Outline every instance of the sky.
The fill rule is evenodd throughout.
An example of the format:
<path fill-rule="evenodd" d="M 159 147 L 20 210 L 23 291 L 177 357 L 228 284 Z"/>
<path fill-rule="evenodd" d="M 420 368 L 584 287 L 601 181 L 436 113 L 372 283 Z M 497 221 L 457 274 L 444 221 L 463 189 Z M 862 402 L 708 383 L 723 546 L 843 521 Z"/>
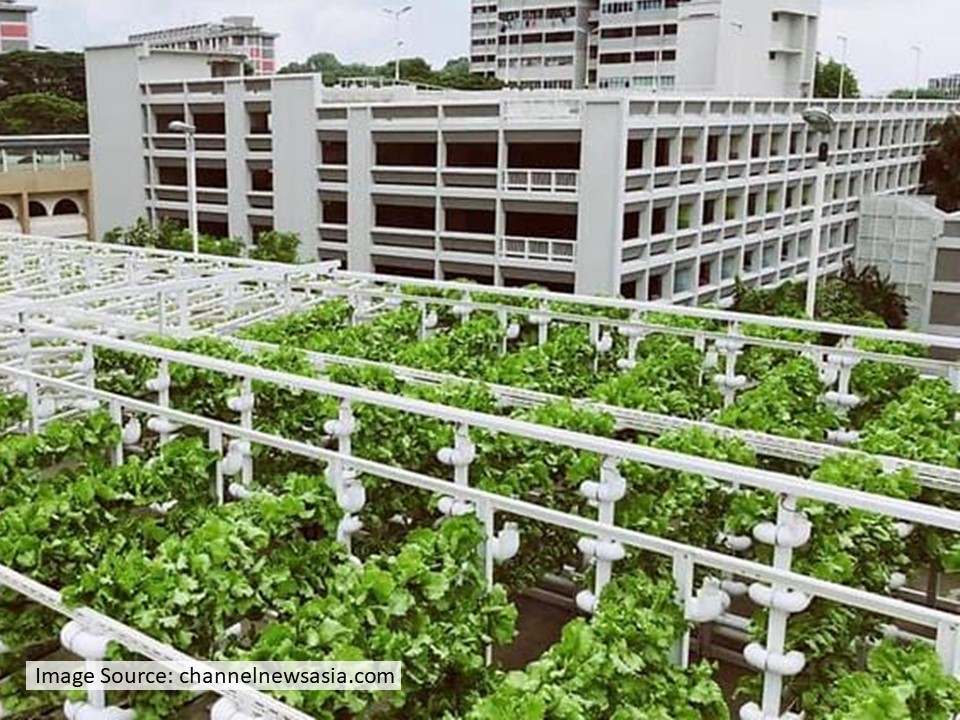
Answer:
<path fill-rule="evenodd" d="M 31 0 L 39 9 L 34 18 L 36 42 L 57 49 L 81 49 L 85 46 L 121 42 L 131 33 L 169 26 L 216 20 L 228 15 L 253 15 L 263 27 L 281 34 L 277 53 L 282 64 L 322 51 L 334 52 L 341 60 L 382 63 L 394 55 L 395 22 L 382 10 L 386 6 L 401 7 L 403 2 L 391 0 L 157 0 Z M 823 0 L 820 51 L 839 60 L 842 48 L 837 34 L 849 36 L 848 62 L 860 79 L 863 92 L 876 93 L 913 84 L 916 56 L 909 47 L 922 46 L 921 76 L 925 86 L 927 78 L 960 72 L 960 51 L 956 42 L 956 28 L 960 26 L 960 2 L 956 0 Z M 469 54 L 469 0 L 408 0 L 415 8 L 403 19 L 404 55 L 421 55 L 435 65 L 442 65 L 447 59 Z"/>

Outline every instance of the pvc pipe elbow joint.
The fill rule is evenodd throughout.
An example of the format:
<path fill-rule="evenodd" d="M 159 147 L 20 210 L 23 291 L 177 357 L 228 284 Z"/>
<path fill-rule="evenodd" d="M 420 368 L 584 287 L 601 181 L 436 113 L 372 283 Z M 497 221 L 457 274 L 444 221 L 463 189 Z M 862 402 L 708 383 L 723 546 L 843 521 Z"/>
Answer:
<path fill-rule="evenodd" d="M 754 538 L 761 543 L 795 549 L 803 546 L 809 541 L 812 530 L 812 524 L 804 518 L 799 516 L 792 522 L 778 526 L 773 523 L 762 523 L 756 526 L 753 531 Z"/>
<path fill-rule="evenodd" d="M 147 426 L 150 431 L 159 434 L 164 435 L 173 433 L 176 430 L 177 426 L 166 418 L 158 417 L 153 417 L 148 420 Z"/>
<path fill-rule="evenodd" d="M 844 409 L 853 409 L 860 405 L 861 399 L 859 396 L 847 393 L 842 393 L 835 391 L 829 391 L 824 396 L 824 400 L 828 403 Z"/>
<path fill-rule="evenodd" d="M 803 592 L 786 589 L 775 589 L 761 583 L 754 583 L 749 588 L 749 596 L 757 605 L 790 614 L 795 614 L 805 611 L 812 601 L 812 597 Z"/>
<path fill-rule="evenodd" d="M 324 431 L 327 435 L 335 437 L 348 437 L 354 432 L 356 423 L 354 419 L 351 417 L 349 418 L 325 421 L 324 426 Z"/>
<path fill-rule="evenodd" d="M 352 515 L 347 515 L 341 519 L 338 525 L 336 533 L 338 542 L 345 544 L 349 539 L 363 528 L 363 524 L 359 517 Z"/>
<path fill-rule="evenodd" d="M 226 476 L 231 477 L 239 474 L 242 470 L 244 461 L 244 456 L 240 453 L 232 450 L 224 456 L 221 462 L 221 472 Z"/>
<path fill-rule="evenodd" d="M 254 497 L 255 493 L 250 488 L 238 483 L 231 483 L 228 489 L 229 496 L 239 501 L 245 501 Z"/>
<path fill-rule="evenodd" d="M 763 672 L 769 672 L 777 675 L 791 677 L 800 673 L 806 665 L 805 655 L 798 651 L 791 651 L 787 653 L 772 653 L 759 643 L 750 643 L 744 649 L 743 653 L 747 662 L 756 669 Z"/>
<path fill-rule="evenodd" d="M 745 583 L 728 579 L 723 579 L 720 584 L 721 589 L 730 597 L 741 597 L 747 595 L 748 591 L 748 587 Z"/>
<path fill-rule="evenodd" d="M 512 559 L 516 556 L 519 551 L 520 543 L 520 533 L 516 523 L 506 523 L 503 528 L 490 542 L 490 552 L 495 562 L 502 563 Z"/>
<path fill-rule="evenodd" d="M 505 331 L 505 335 L 506 339 L 511 340 L 518 339 L 521 333 L 521 329 L 519 324 L 514 322 L 508 325 Z"/>
<path fill-rule="evenodd" d="M 539 326 L 549 325 L 551 321 L 550 317 L 546 315 L 533 313 L 528 316 L 529 323 Z"/>
<path fill-rule="evenodd" d="M 114 707 L 98 708 L 86 703 L 68 701 L 64 702 L 64 715 L 69 720 L 134 720 L 136 716 L 133 710 Z"/>
<path fill-rule="evenodd" d="M 437 314 L 434 310 L 423 315 L 422 324 L 423 328 L 429 330 L 435 329 L 439 323 L 439 319 Z"/>
<path fill-rule="evenodd" d="M 719 352 L 715 349 L 707 352 L 704 357 L 704 367 L 710 369 L 718 367 L 720 361 L 719 356 Z"/>
<path fill-rule="evenodd" d="M 364 485 L 360 483 L 343 484 L 336 495 L 337 503 L 341 510 L 348 514 L 353 514 L 361 511 L 364 507 L 366 503 L 366 493 Z"/>
<path fill-rule="evenodd" d="M 839 430 L 837 431 L 828 431 L 827 438 L 829 442 L 847 446 L 859 442 L 861 435 L 858 431 L 845 431 Z"/>
<path fill-rule="evenodd" d="M 888 586 L 890 590 L 899 590 L 906 586 L 907 582 L 907 577 L 904 573 L 898 572 L 893 572 L 888 581 Z"/>
<path fill-rule="evenodd" d="M 219 700 L 211 707 L 210 714 L 210 720 L 257 720 L 259 719 L 240 710 L 236 705 L 233 700 L 224 697 Z"/>
<path fill-rule="evenodd" d="M 688 599 L 685 609 L 685 619 L 698 623 L 706 623 L 715 621 L 725 613 L 730 606 L 732 600 L 720 588 L 720 583 L 714 579 L 708 579 L 698 593 L 697 597 Z"/>
<path fill-rule="evenodd" d="M 719 538 L 720 542 L 728 549 L 735 552 L 744 552 L 750 549 L 753 545 L 753 539 L 748 536 L 739 536 L 722 533 Z"/>
<path fill-rule="evenodd" d="M 578 544 L 578 548 L 585 557 L 607 562 L 614 562 L 622 560 L 627 555 L 624 546 L 616 540 L 599 540 L 595 538 L 587 537 L 579 538 Z"/>
<path fill-rule="evenodd" d="M 585 499 L 595 502 L 614 503 L 623 499 L 626 494 L 626 481 L 619 472 L 606 474 L 606 478 L 603 482 L 587 481 L 581 484 L 579 489 L 580 493 Z"/>
<path fill-rule="evenodd" d="M 123 427 L 121 436 L 123 444 L 129 446 L 134 445 L 142 439 L 142 425 L 137 417 L 132 417 Z"/>
<path fill-rule="evenodd" d="M 577 608 L 586 614 L 592 614 L 596 612 L 598 602 L 594 592 L 587 590 L 577 593 L 575 600 Z"/>
<path fill-rule="evenodd" d="M 161 375 L 154 378 L 147 380 L 145 384 L 147 390 L 153 392 L 159 392 L 168 390 L 171 385 L 171 381 L 169 375 Z"/>
<path fill-rule="evenodd" d="M 828 365 L 846 368 L 853 368 L 858 364 L 858 360 L 856 357 L 843 354 L 831 354 L 826 355 L 826 361 Z"/>
<path fill-rule="evenodd" d="M 458 500 L 455 498 L 447 496 L 440 499 L 438 503 L 438 509 L 444 516 L 451 517 L 458 517 L 467 515 L 474 512 L 474 508 L 471 503 Z"/>
<path fill-rule="evenodd" d="M 614 342 L 612 336 L 609 332 L 605 332 L 598 340 L 595 344 L 595 347 L 598 353 L 604 354 L 612 350 Z"/>
<path fill-rule="evenodd" d="M 738 353 L 743 350 L 744 346 L 743 342 L 739 340 L 731 338 L 720 338 L 715 343 L 717 350 L 723 354 Z"/>
<path fill-rule="evenodd" d="M 617 368 L 624 371 L 631 371 L 637 367 L 637 363 L 635 360 L 625 359 L 619 359 L 616 364 Z"/>
<path fill-rule="evenodd" d="M 101 660 L 105 658 L 110 640 L 109 638 L 91 632 L 75 621 L 70 621 L 61 629 L 60 640 L 63 648 L 86 660 Z"/>
<path fill-rule="evenodd" d="M 227 399 L 227 405 L 230 410 L 239 413 L 251 411 L 255 405 L 255 398 L 253 394 L 243 394 L 245 395 L 234 396 Z"/>
<path fill-rule="evenodd" d="M 95 369 L 95 360 L 91 357 L 85 357 L 84 359 L 73 364 L 74 371 L 81 373 L 89 373 Z"/>
<path fill-rule="evenodd" d="M 438 461 L 445 465 L 457 467 L 462 467 L 470 465 L 476 457 L 476 446 L 471 442 L 467 441 L 461 443 L 459 447 L 453 448 L 443 448 L 438 451 L 437 455 Z"/>
<path fill-rule="evenodd" d="M 915 530 L 915 525 L 905 522 L 896 522 L 894 526 L 897 534 L 901 539 L 906 539 L 912 535 Z"/>
<path fill-rule="evenodd" d="M 453 314 L 459 317 L 465 317 L 469 316 L 472 308 L 468 305 L 457 305 L 452 308 Z"/>
<path fill-rule="evenodd" d="M 714 377 L 714 383 L 719 387 L 734 390 L 742 389 L 746 386 L 747 382 L 746 376 L 740 375 L 729 377 L 724 374 L 716 374 Z"/>
<path fill-rule="evenodd" d="M 618 328 L 618 333 L 622 336 L 631 339 L 644 338 L 648 331 L 644 328 L 636 326 L 622 326 Z"/>

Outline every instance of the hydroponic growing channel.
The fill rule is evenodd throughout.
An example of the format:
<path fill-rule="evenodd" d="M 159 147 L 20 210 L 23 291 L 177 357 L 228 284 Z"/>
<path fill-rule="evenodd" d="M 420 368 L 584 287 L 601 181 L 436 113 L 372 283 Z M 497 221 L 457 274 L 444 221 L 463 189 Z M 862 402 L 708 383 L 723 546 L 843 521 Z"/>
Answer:
<path fill-rule="evenodd" d="M 736 313 L 340 272 L 330 264 L 290 266 L 9 235 L 0 237 L 0 519 L 0 696 L 13 717 L 41 717 L 62 705 L 68 717 L 174 718 L 208 711 L 216 718 L 728 718 L 768 718 L 953 717 L 960 709 L 960 608 L 950 593 L 960 561 L 960 365 L 938 358 L 960 350 L 960 339 Z M 76 632 L 122 657 L 297 660 L 359 657 L 404 661 L 403 692 L 275 693 L 217 687 L 221 700 L 146 692 L 70 699 L 21 691 L 23 661 L 81 647 Z M 568 605 L 553 615 L 577 615 L 539 658 L 509 675 L 501 669 L 532 599 Z"/>

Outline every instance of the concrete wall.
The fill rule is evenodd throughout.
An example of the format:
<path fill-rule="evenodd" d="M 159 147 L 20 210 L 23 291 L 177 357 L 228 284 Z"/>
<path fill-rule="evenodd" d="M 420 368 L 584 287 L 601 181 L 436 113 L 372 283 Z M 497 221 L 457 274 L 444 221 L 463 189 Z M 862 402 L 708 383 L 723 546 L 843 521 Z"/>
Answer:
<path fill-rule="evenodd" d="M 317 167 L 319 162 L 316 135 L 316 109 L 319 103 L 320 76 L 276 78 L 273 88 L 273 108 L 272 121 L 273 141 L 275 230 L 298 233 L 301 239 L 300 253 L 303 259 L 317 260 L 318 197 L 316 193 L 302 192 L 306 188 L 314 188 L 317 183 Z"/>
<path fill-rule="evenodd" d="M 90 49 L 86 53 L 86 78 L 91 138 L 91 160 L 94 170 L 91 182 L 93 194 L 95 224 L 92 231 L 95 238 L 114 227 L 129 225 L 144 214 L 144 179 L 142 135 L 142 113 L 140 105 L 138 48 L 129 46 Z"/>

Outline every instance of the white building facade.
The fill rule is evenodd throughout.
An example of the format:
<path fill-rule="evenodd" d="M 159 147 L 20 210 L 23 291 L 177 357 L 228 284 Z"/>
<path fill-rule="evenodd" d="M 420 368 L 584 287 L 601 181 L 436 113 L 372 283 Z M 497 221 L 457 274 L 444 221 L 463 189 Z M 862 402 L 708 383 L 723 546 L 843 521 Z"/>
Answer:
<path fill-rule="evenodd" d="M 855 258 L 857 266 L 873 265 L 892 280 L 907 297 L 910 316 L 919 329 L 937 334 L 960 335 L 960 213 L 948 214 L 936 208 L 932 197 L 888 197 L 870 197 L 864 201 Z"/>
<path fill-rule="evenodd" d="M 230 53 L 243 55 L 253 68 L 255 74 L 272 74 L 279 69 L 276 60 L 276 39 L 279 35 L 264 30 L 255 24 L 254 18 L 249 16 L 230 16 L 217 23 L 206 23 L 139 33 L 129 37 L 129 42 L 146 44 L 159 49 L 187 50 L 216 53 Z"/>
<path fill-rule="evenodd" d="M 196 124 L 201 231 L 254 241 L 260 231 L 274 229 L 299 232 L 305 257 L 340 260 L 351 270 L 468 279 L 501 285 L 542 284 L 556 289 L 693 303 L 724 302 L 732 295 L 737 276 L 754 286 L 771 286 L 807 275 L 813 228 L 823 227 L 819 273 L 837 272 L 854 254 L 861 197 L 916 193 L 928 128 L 960 104 L 903 100 L 830 101 L 827 106 L 836 118 L 823 212 L 814 205 L 818 140 L 800 116 L 812 100 L 650 96 L 602 91 L 419 92 L 411 88 L 373 89 L 323 88 L 317 75 L 265 78 L 210 78 L 206 58 L 184 52 L 139 56 L 136 46 L 88 50 L 94 194 L 99 233 L 142 217 L 187 219 L 185 139 L 166 130 L 173 119 Z"/>
<path fill-rule="evenodd" d="M 929 80 L 929 89 L 943 93 L 946 97 L 953 98 L 960 98 L 960 74 L 955 74 Z"/>
<path fill-rule="evenodd" d="M 576 88 L 637 89 L 740 96 L 807 97 L 812 91 L 816 59 L 816 46 L 820 0 L 472 0 L 471 31 L 471 67 L 473 72 L 497 78 L 510 85 L 534 89 Z"/>

